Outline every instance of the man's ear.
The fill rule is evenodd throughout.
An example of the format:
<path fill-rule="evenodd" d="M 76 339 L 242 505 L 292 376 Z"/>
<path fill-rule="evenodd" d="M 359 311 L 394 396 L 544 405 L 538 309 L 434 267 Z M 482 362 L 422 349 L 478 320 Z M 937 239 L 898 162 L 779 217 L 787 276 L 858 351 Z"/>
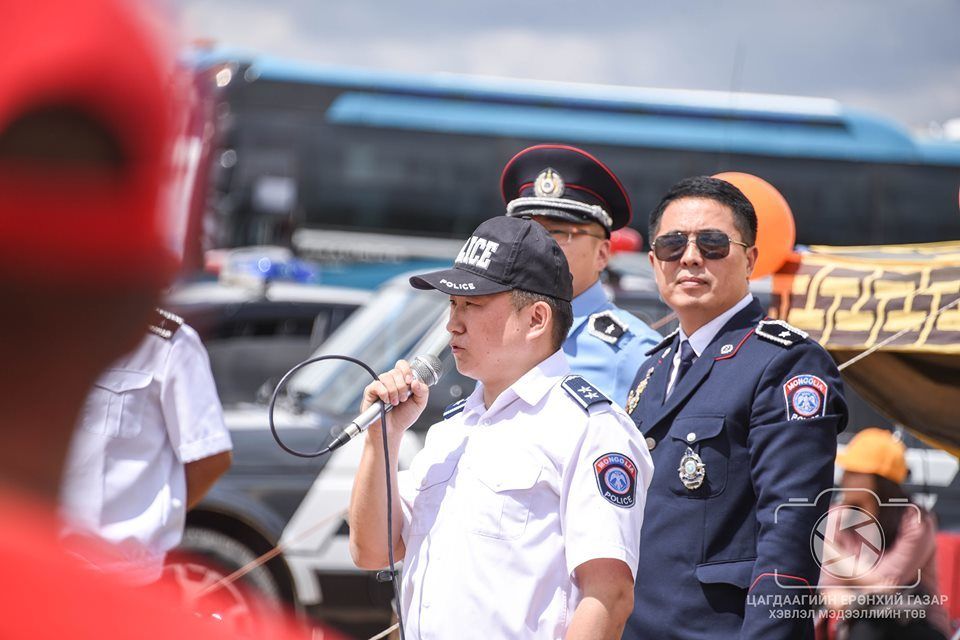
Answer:
<path fill-rule="evenodd" d="M 755 245 L 746 249 L 747 265 L 747 278 L 749 279 L 752 275 L 753 271 L 756 266 L 759 255 L 759 248 Z"/>
<path fill-rule="evenodd" d="M 611 243 L 610 239 L 604 239 L 599 244 L 595 260 L 595 268 L 598 272 L 602 272 L 608 265 L 611 253 Z"/>
<path fill-rule="evenodd" d="M 549 334 L 551 326 L 553 312 L 549 305 L 545 302 L 541 301 L 537 301 L 527 307 L 528 315 L 527 332 L 527 336 L 529 340 L 538 339 L 541 335 Z"/>

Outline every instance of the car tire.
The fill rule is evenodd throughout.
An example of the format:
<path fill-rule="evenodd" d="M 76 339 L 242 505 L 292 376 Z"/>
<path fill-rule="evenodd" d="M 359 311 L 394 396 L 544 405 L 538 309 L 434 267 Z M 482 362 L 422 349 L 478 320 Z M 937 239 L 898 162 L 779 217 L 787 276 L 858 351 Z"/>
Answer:
<path fill-rule="evenodd" d="M 266 566 L 258 566 L 231 584 L 215 587 L 219 581 L 255 560 L 259 555 L 242 543 L 214 529 L 187 527 L 181 544 L 167 559 L 164 574 L 164 582 L 177 592 L 177 596 L 188 609 L 202 617 L 211 617 L 226 625 L 229 630 L 240 635 L 257 635 L 267 621 L 274 619 L 282 609 L 282 596 L 275 579 Z"/>

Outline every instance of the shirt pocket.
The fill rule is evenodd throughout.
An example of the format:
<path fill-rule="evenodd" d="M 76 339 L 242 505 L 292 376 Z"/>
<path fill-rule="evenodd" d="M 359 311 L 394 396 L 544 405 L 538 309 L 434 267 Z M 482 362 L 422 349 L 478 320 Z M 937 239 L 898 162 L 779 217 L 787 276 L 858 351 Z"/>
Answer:
<path fill-rule="evenodd" d="M 504 540 L 513 540 L 522 536 L 526 527 L 536 486 L 543 468 L 531 460 L 500 457 L 494 465 L 489 464 L 481 468 L 471 467 L 471 474 L 475 479 L 470 495 L 471 503 L 467 505 L 472 532 L 485 537 Z"/>
<path fill-rule="evenodd" d="M 149 401 L 147 388 L 153 380 L 152 374 L 133 370 L 108 370 L 95 382 L 82 411 L 80 424 L 82 429 L 89 432 L 110 437 L 131 438 L 139 435 L 144 412 L 144 406 Z"/>
<path fill-rule="evenodd" d="M 728 584 L 746 590 L 751 586 L 752 575 L 756 564 L 756 558 L 721 562 L 705 563 L 697 565 L 695 571 L 698 581 L 703 584 Z"/>
<path fill-rule="evenodd" d="M 727 481 L 728 463 L 730 455 L 730 445 L 726 431 L 724 416 L 712 415 L 703 416 L 684 416 L 676 419 L 671 426 L 668 439 L 669 452 L 666 461 L 669 467 L 665 471 L 671 475 L 668 483 L 673 493 L 691 498 L 707 498 L 719 495 L 724 489 Z M 689 490 L 681 481 L 679 468 L 688 448 L 698 455 L 704 466 L 704 477 L 701 486 Z"/>
<path fill-rule="evenodd" d="M 457 467 L 456 461 L 445 461 L 431 465 L 422 471 L 416 486 L 412 507 L 410 530 L 410 535 L 423 535 L 429 532 L 435 522 L 443 499 L 450 480 Z"/>

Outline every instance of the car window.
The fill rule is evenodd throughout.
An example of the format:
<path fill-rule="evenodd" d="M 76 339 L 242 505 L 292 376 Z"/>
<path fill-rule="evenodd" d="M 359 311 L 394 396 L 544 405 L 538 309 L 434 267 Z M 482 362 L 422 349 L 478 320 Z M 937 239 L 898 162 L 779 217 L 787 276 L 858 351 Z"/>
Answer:
<path fill-rule="evenodd" d="M 378 372 L 392 368 L 397 360 L 411 356 L 430 328 L 435 325 L 448 308 L 448 298 L 440 294 L 412 289 L 406 282 L 397 282 L 384 287 L 368 304 L 348 319 L 313 356 L 334 354 L 351 356 L 364 362 Z M 304 407 L 338 414 L 350 414 L 358 409 L 363 388 L 371 381 L 370 374 L 350 362 L 321 362 L 306 367 L 292 377 L 288 391 L 303 399 Z"/>

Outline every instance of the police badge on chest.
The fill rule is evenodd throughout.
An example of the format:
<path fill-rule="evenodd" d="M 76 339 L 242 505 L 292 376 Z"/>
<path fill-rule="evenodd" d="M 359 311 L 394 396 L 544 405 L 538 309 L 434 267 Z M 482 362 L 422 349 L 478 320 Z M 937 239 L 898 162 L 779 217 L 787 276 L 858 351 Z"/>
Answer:
<path fill-rule="evenodd" d="M 681 459 L 678 469 L 679 477 L 684 486 L 689 490 L 693 491 L 701 487 L 706 477 L 706 466 L 698 454 L 692 448 L 687 447 Z"/>

